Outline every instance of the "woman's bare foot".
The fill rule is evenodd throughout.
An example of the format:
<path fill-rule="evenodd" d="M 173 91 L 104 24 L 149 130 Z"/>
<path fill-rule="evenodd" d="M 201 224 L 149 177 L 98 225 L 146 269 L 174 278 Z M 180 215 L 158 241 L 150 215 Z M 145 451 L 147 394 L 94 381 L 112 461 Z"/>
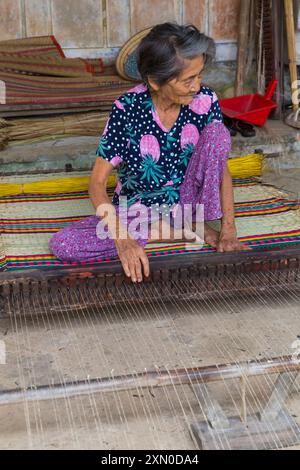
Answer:
<path fill-rule="evenodd" d="M 239 251 L 249 250 L 251 249 L 247 246 L 242 244 L 238 239 L 236 235 L 237 234 L 229 234 L 231 233 L 225 234 L 221 233 L 219 239 L 217 249 L 220 252 L 228 252 Z"/>
<path fill-rule="evenodd" d="M 196 232 L 193 225 L 193 229 L 189 230 L 186 227 L 185 232 L 181 229 L 176 230 L 173 226 L 162 220 L 158 221 L 149 226 L 150 240 L 149 238 L 148 243 L 162 243 L 175 242 L 179 243 L 184 242 L 189 244 L 195 242 L 199 243 L 203 243 L 202 239 Z"/>
<path fill-rule="evenodd" d="M 219 240 L 219 232 L 210 227 L 207 223 L 204 223 L 204 238 L 205 242 L 214 248 L 217 248 Z"/>
<path fill-rule="evenodd" d="M 174 228 L 164 220 L 160 220 L 158 221 L 151 224 L 153 225 L 149 225 L 149 233 L 150 237 L 148 240 L 148 244 L 151 243 L 165 243 L 177 241 L 178 242 L 183 240 L 175 237 Z"/>
<path fill-rule="evenodd" d="M 231 233 L 231 231 L 225 232 L 219 232 L 210 227 L 205 221 L 204 224 L 204 242 L 221 252 L 225 252 L 247 250 L 249 248 L 240 243 L 236 236 L 236 232 Z M 190 238 L 186 238 L 182 233 L 182 237 L 175 236 L 175 232 L 174 227 L 172 227 L 164 221 L 159 221 L 159 223 L 154 223 L 150 228 L 151 237 L 148 241 L 148 243 L 154 243 L 183 242 L 188 242 L 189 244 L 193 242 L 201 242 L 203 234 L 196 234 L 196 226 L 193 222 L 193 232 L 189 232 Z M 195 234 L 195 237 L 191 236 Z"/>

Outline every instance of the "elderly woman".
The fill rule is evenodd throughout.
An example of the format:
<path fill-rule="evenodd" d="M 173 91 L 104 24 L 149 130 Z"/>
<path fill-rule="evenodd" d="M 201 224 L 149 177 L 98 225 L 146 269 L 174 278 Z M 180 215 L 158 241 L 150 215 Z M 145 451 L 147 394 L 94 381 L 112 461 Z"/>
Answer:
<path fill-rule="evenodd" d="M 97 157 L 91 177 L 89 190 L 91 199 L 97 214 L 73 224 L 52 236 L 50 243 L 51 250 L 58 258 L 68 261 L 86 261 L 119 256 L 126 275 L 136 282 L 149 275 L 149 263 L 144 248 L 150 237 L 133 238 L 120 216 L 120 198 L 126 196 L 129 206 L 147 206 L 168 207 L 175 213 L 179 206 L 204 204 L 204 241 L 222 252 L 243 249 L 238 240 L 235 225 L 232 180 L 226 164 L 230 149 L 230 135 L 223 123 L 217 96 L 211 89 L 201 84 L 205 67 L 213 58 L 215 51 L 214 42 L 192 25 L 182 26 L 175 24 L 165 23 L 153 27 L 138 47 L 138 67 L 143 83 L 130 90 L 114 102 L 110 116 L 97 150 Z M 106 183 L 114 168 L 118 169 L 118 183 L 111 203 L 106 191 Z M 113 237 L 97 236 L 97 228 L 104 215 L 111 234 L 112 227 L 116 228 Z M 206 222 L 221 219 L 221 231 L 216 233 Z M 160 217 L 156 239 L 161 239 L 163 222 Z M 114 211 L 108 209 L 116 209 L 117 216 L 113 222 Z M 175 239 L 173 230 L 169 239 Z"/>

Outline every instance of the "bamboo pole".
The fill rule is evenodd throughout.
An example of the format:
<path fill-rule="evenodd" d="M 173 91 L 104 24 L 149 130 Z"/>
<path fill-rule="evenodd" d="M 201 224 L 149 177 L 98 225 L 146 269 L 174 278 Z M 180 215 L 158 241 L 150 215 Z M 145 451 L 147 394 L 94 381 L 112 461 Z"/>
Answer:
<path fill-rule="evenodd" d="M 237 62 L 237 66 L 235 86 L 235 95 L 238 96 L 243 94 L 244 90 L 244 86 L 246 71 L 246 60 L 249 37 L 249 23 L 251 8 L 251 0 L 243 0 L 241 3 L 239 21 L 238 45 Z"/>
<path fill-rule="evenodd" d="M 293 111 L 296 112 L 299 106 L 298 91 L 298 84 L 296 54 L 295 28 L 294 21 L 294 15 L 293 0 L 284 0 L 287 35 L 288 49 L 289 62 L 291 85 L 291 93 L 293 105 Z"/>

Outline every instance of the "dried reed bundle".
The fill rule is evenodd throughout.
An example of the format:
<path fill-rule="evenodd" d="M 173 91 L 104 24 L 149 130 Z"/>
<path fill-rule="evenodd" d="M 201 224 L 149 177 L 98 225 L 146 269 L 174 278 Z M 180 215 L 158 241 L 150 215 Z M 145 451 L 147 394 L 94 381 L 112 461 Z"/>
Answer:
<path fill-rule="evenodd" d="M 262 176 L 262 171 L 263 155 L 259 154 L 252 154 L 247 156 L 237 157 L 228 160 L 228 164 L 229 170 L 233 178 L 245 178 L 257 176 Z"/>
<path fill-rule="evenodd" d="M 8 126 L 8 122 L 5 120 L 0 118 L 0 150 L 2 150 L 7 146 L 9 138 L 7 126 Z"/>
<path fill-rule="evenodd" d="M 53 136 L 72 136 L 79 135 L 86 136 L 101 135 L 108 118 L 108 113 L 94 112 L 82 114 L 81 113 L 55 117 L 22 119 L 9 120 L 0 119 L 0 146 L 5 147 L 8 142 L 23 141 L 47 137 L 49 139 Z"/>
<path fill-rule="evenodd" d="M 4 183 L 0 183 L 0 197 L 18 194 L 55 194 L 65 192 L 76 192 L 87 191 L 89 184 L 89 176 L 69 176 L 71 177 L 66 177 L 50 179 L 42 179 L 39 181 L 33 181 L 22 184 Z M 107 183 L 107 188 L 111 189 L 115 188 L 117 182 L 117 178 L 115 174 L 109 176 Z"/>

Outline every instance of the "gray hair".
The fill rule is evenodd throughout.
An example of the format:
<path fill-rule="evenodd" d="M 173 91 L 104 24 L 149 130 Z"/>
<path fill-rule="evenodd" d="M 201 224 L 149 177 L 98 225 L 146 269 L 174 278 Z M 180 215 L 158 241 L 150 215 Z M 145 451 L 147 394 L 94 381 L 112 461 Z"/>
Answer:
<path fill-rule="evenodd" d="M 157 25 L 143 38 L 138 47 L 137 52 L 137 65 L 141 78 L 147 83 L 149 78 L 155 81 L 158 85 L 162 86 L 172 79 L 178 77 L 184 69 L 184 60 L 203 56 L 206 65 L 214 59 L 216 50 L 215 43 L 213 39 L 200 32 L 194 25 L 180 25 L 169 22 Z"/>

